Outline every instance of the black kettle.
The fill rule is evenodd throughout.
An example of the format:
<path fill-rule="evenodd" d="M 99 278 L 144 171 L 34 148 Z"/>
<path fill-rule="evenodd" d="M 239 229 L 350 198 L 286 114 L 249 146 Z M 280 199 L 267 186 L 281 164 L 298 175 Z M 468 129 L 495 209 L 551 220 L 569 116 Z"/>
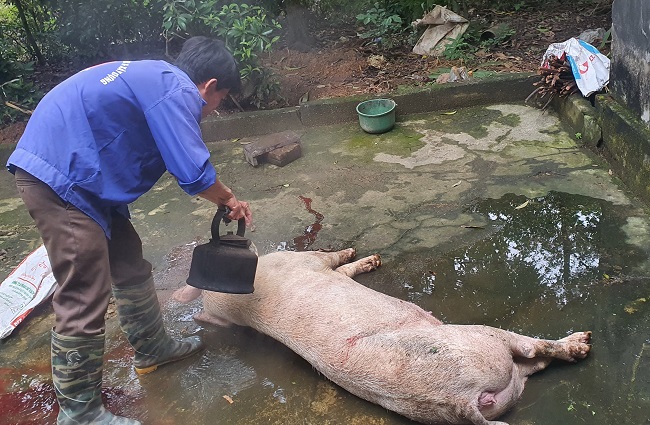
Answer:
<path fill-rule="evenodd" d="M 185 282 L 191 286 L 210 291 L 237 294 L 248 294 L 254 291 L 254 282 L 258 260 L 257 255 L 250 250 L 251 241 L 244 237 L 245 231 L 245 219 L 239 219 L 237 233 L 228 232 L 224 236 L 219 237 L 219 226 L 221 221 L 230 222 L 225 216 L 230 212 L 220 207 L 212 220 L 211 231 L 212 238 L 208 243 L 196 246 L 193 252 L 189 276 Z"/>

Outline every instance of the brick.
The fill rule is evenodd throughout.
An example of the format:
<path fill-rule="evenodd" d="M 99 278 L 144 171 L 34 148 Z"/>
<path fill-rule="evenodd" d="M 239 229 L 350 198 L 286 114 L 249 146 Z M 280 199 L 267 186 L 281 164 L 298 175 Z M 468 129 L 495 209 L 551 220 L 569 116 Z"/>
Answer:
<path fill-rule="evenodd" d="M 302 156 L 301 146 L 299 142 L 279 148 L 275 149 L 269 152 L 266 156 L 266 162 L 277 166 L 282 167 L 299 158 Z"/>
<path fill-rule="evenodd" d="M 285 147 L 285 146 L 299 144 L 300 140 L 300 136 L 295 131 L 287 131 L 283 132 L 262 136 L 255 139 L 244 146 L 244 152 L 247 162 L 256 167 L 260 163 L 265 161 L 268 153 L 277 149 Z"/>

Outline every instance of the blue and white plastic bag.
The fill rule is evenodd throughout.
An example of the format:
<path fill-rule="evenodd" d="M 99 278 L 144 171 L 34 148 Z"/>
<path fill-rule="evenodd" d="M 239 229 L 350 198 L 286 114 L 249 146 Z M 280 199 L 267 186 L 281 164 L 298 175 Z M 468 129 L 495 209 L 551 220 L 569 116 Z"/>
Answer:
<path fill-rule="evenodd" d="M 566 59 L 570 64 L 578 88 L 585 97 L 589 96 L 595 92 L 599 91 L 609 83 L 610 61 L 606 56 L 602 54 L 593 46 L 581 40 L 572 38 L 562 43 L 557 43 L 551 44 L 543 56 L 541 64 L 541 68 L 548 68 L 548 60 L 551 54 L 561 60 Z"/>

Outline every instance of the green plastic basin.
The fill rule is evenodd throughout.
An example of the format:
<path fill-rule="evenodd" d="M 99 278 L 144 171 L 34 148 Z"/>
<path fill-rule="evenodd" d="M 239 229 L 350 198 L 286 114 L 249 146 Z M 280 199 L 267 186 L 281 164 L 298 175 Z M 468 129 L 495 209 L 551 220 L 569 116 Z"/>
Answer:
<path fill-rule="evenodd" d="M 359 103 L 356 108 L 359 118 L 360 127 L 366 132 L 375 134 L 387 132 L 392 129 L 395 123 L 395 113 L 396 103 L 391 99 L 375 99 Z"/>

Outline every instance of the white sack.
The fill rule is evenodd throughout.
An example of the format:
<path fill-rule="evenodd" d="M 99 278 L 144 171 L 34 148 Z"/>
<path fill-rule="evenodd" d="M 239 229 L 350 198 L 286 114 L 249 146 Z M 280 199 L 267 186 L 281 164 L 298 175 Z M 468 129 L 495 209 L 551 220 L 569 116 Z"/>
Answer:
<path fill-rule="evenodd" d="M 7 337 L 25 318 L 34 308 L 49 297 L 54 291 L 56 287 L 56 281 L 53 275 L 45 247 L 41 245 L 21 262 L 0 285 L 0 339 Z"/>

